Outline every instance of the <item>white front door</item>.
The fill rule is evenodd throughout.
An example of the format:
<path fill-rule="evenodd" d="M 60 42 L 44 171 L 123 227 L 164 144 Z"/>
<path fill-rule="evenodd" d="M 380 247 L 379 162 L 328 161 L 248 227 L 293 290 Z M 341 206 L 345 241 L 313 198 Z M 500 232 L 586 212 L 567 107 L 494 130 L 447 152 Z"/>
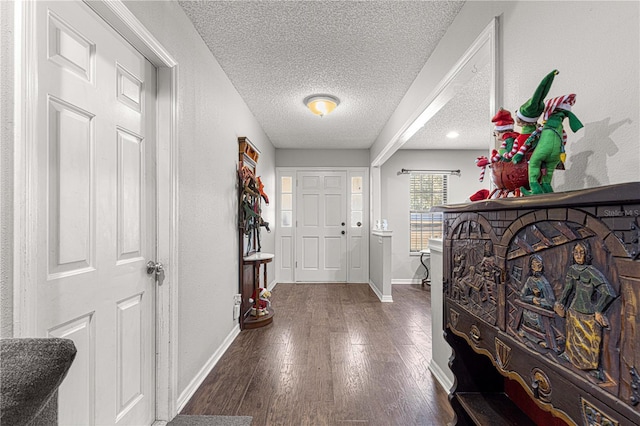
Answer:
<path fill-rule="evenodd" d="M 156 257 L 156 203 L 155 160 L 156 70 L 150 63 L 82 2 L 36 2 L 38 109 L 37 144 L 38 172 L 37 217 L 38 253 L 36 334 L 71 338 L 79 351 L 59 394 L 59 421 L 61 425 L 150 425 L 155 418 L 155 279 L 146 272 L 146 263 Z"/>
<path fill-rule="evenodd" d="M 346 172 L 342 171 L 335 172 L 321 171 L 301 171 L 297 173 L 296 256 L 296 281 L 305 282 L 347 282 L 347 263 L 346 258 L 347 236 Z"/>

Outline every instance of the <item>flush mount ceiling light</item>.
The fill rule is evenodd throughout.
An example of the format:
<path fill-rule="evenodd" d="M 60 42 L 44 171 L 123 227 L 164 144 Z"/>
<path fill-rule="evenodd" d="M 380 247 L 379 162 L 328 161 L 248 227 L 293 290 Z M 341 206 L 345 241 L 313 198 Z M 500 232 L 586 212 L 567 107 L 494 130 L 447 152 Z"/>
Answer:
<path fill-rule="evenodd" d="M 446 136 L 447 138 L 454 139 L 458 137 L 459 135 L 459 133 L 455 131 L 450 131 Z"/>
<path fill-rule="evenodd" d="M 313 113 L 322 117 L 332 112 L 340 103 L 339 99 L 333 96 L 329 95 L 311 95 L 304 99 L 304 103 L 309 109 Z"/>

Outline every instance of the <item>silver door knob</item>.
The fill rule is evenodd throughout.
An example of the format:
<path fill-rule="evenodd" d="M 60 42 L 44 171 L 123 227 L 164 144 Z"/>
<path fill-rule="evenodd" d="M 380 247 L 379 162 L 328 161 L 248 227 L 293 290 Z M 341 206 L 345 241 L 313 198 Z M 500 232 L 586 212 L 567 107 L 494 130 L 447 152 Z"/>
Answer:
<path fill-rule="evenodd" d="M 163 267 L 162 263 L 157 263 L 153 261 L 149 261 L 146 266 L 147 266 L 147 274 L 151 275 L 153 274 L 160 275 L 163 271 Z"/>

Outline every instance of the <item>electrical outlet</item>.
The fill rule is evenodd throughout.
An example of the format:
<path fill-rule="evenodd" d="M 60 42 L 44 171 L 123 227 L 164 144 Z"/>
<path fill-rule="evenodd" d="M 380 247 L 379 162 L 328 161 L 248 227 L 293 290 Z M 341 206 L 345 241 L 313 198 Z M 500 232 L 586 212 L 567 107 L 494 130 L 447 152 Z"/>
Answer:
<path fill-rule="evenodd" d="M 236 305 L 240 305 L 242 303 L 241 300 L 241 294 L 235 294 L 234 297 L 234 304 Z"/>
<path fill-rule="evenodd" d="M 239 318 L 240 314 L 240 304 L 235 304 L 233 308 L 233 319 L 235 320 Z"/>

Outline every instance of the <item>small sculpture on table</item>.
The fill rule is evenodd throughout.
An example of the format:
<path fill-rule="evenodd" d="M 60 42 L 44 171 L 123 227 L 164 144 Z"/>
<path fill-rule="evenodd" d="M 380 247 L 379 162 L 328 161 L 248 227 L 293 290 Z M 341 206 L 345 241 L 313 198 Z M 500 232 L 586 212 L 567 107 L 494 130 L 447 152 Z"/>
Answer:
<path fill-rule="evenodd" d="M 271 303 L 269 299 L 271 296 L 271 292 L 266 289 L 261 287 L 256 289 L 249 300 L 253 305 L 251 309 L 251 316 L 258 317 L 266 315 L 269 313 L 268 309 Z"/>
<path fill-rule="evenodd" d="M 563 127 L 564 118 L 568 119 L 571 130 L 575 133 L 584 126 L 571 111 L 577 95 L 571 94 L 544 100 L 558 71 L 554 70 L 543 78 L 531 98 L 524 103 L 516 112 L 516 122 L 522 129 L 520 133 L 513 131 L 513 120 L 509 111 L 501 108 L 491 121 L 495 124 L 494 136 L 497 142 L 501 144 L 498 150 L 493 150 L 490 158 L 483 156 L 476 158 L 477 167 L 482 167 L 480 181 L 483 181 L 485 168 L 491 168 L 492 180 L 496 187 L 488 198 L 492 198 L 497 192 L 497 198 L 506 197 L 513 192 L 514 196 L 539 194 L 553 192 L 551 181 L 555 169 L 564 169 L 566 134 Z M 541 114 L 543 119 L 542 125 L 537 125 Z"/>
<path fill-rule="evenodd" d="M 531 195 L 554 192 L 551 185 L 552 176 L 556 168 L 564 169 L 565 146 L 567 137 L 563 127 L 563 120 L 568 117 L 570 128 L 575 133 L 584 126 L 571 111 L 571 107 L 575 104 L 576 94 L 570 94 L 546 100 L 543 105 L 543 109 L 540 109 L 540 97 L 535 112 L 543 115 L 543 125 L 534 130 L 522 145 L 520 150 L 532 150 L 533 152 L 528 160 L 528 185 L 524 185 L 519 189 L 523 195 Z M 512 161 L 519 164 L 525 157 L 523 151 L 514 155 Z M 542 81 L 548 80 L 547 87 L 559 71 L 555 70 Z M 544 93 L 548 93 L 548 87 Z"/>

